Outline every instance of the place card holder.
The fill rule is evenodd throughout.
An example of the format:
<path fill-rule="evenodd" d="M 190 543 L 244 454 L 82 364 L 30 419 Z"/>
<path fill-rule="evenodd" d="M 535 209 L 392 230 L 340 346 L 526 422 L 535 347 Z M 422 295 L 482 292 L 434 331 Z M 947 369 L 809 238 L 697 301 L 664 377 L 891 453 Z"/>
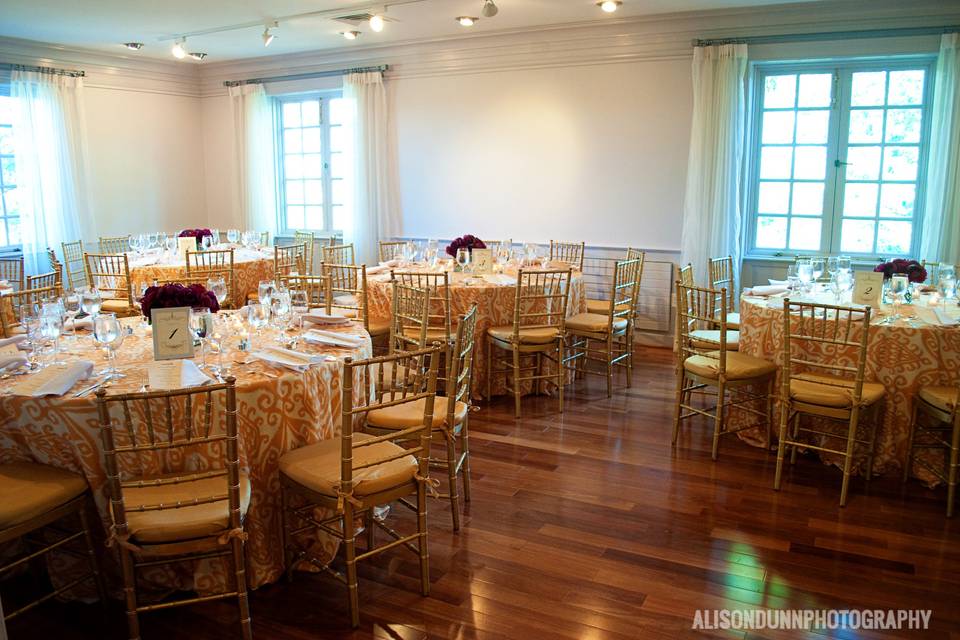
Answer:
<path fill-rule="evenodd" d="M 492 249 L 480 249 L 476 248 L 471 250 L 471 257 L 470 262 L 473 273 L 481 274 L 492 272 Z"/>
<path fill-rule="evenodd" d="M 190 307 L 178 307 L 174 308 L 151 309 L 151 318 L 154 353 L 154 357 L 156 361 L 189 358 L 194 357 L 194 347 L 193 336 L 190 330 Z"/>
<path fill-rule="evenodd" d="M 868 306 L 875 308 L 879 308 L 883 289 L 883 273 L 876 272 L 859 271 L 854 273 L 854 287 L 852 295 L 852 302 L 859 305 Z"/>
<path fill-rule="evenodd" d="M 177 241 L 177 249 L 180 259 L 186 263 L 187 258 L 186 253 L 189 251 L 196 251 L 197 249 L 196 238 L 192 237 L 178 237 Z"/>

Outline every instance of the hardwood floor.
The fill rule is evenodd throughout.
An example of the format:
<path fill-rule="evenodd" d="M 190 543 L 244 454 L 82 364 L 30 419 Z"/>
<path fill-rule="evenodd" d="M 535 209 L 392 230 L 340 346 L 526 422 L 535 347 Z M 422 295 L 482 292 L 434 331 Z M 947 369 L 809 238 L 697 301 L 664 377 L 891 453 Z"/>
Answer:
<path fill-rule="evenodd" d="M 779 638 L 810 637 L 799 632 L 707 632 L 690 630 L 696 609 L 746 608 L 917 608 L 934 610 L 927 632 L 826 632 L 812 637 L 875 638 L 916 637 L 960 639 L 960 517 L 948 522 L 944 516 L 945 490 L 929 490 L 914 481 L 904 487 L 895 476 L 874 479 L 867 495 L 861 478 L 852 482 L 849 506 L 839 509 L 840 471 L 803 456 L 787 474 L 780 494 L 771 490 L 776 457 L 729 437 L 722 442 L 719 462 L 710 462 L 708 428 L 703 422 L 687 427 L 675 452 L 670 445 L 673 375 L 670 351 L 651 349 L 638 354 L 634 386 L 606 399 L 602 377 L 570 387 L 566 413 L 557 415 L 554 398 L 525 398 L 523 420 L 512 419 L 512 400 L 503 397 L 472 416 L 473 495 L 461 534 L 453 535 L 446 505 L 431 502 L 432 597 L 418 596 L 416 557 L 398 549 L 360 565 L 361 629 L 351 634 L 344 589 L 327 576 L 297 574 L 294 581 L 259 589 L 250 596 L 257 639 L 340 638 L 519 638 Z M 95 605 L 48 604 L 10 625 L 10 638 L 126 639 L 122 607 L 113 602 L 104 615 Z M 144 639 L 216 639 L 237 637 L 234 605 L 218 603 L 143 615 Z"/>

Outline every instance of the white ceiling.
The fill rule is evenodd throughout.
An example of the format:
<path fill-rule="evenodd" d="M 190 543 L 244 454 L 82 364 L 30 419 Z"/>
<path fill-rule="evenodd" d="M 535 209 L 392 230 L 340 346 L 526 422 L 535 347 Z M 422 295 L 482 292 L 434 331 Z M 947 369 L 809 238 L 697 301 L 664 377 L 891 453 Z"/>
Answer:
<path fill-rule="evenodd" d="M 460 15 L 479 16 L 483 0 L 431 0 L 388 7 L 386 17 L 397 20 L 380 33 L 373 33 L 365 23 L 358 28 L 364 34 L 354 42 L 345 41 L 338 33 L 352 28 L 325 17 L 306 17 L 281 21 L 276 40 L 265 50 L 260 39 L 264 24 L 280 17 L 339 8 L 348 13 L 390 4 L 388 0 L 239 0 L 3 0 L 0 12 L 0 36 L 12 37 L 104 51 L 129 53 L 119 45 L 130 40 L 146 44 L 137 56 L 173 59 L 170 53 L 171 42 L 159 42 L 161 37 L 254 22 L 258 25 L 232 31 L 189 37 L 186 50 L 207 52 L 209 62 L 295 52 L 456 36 L 460 34 L 489 32 L 574 22 L 599 21 L 666 13 L 780 4 L 802 0 L 626 0 L 615 14 L 602 13 L 593 0 L 495 0 L 501 11 L 494 18 L 482 19 L 469 30 L 458 25 L 453 18 Z"/>

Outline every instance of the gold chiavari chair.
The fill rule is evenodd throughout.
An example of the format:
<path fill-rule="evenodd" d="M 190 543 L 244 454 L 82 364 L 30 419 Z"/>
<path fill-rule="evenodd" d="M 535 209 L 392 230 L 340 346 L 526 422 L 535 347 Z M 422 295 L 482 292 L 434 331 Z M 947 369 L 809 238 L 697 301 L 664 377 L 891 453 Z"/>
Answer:
<path fill-rule="evenodd" d="M 65 285 L 71 289 L 76 289 L 86 284 L 86 269 L 84 261 L 84 253 L 82 240 L 78 240 L 74 242 L 65 242 L 61 244 L 64 260 L 65 276 Z"/>
<path fill-rule="evenodd" d="M 48 301 L 55 301 L 60 294 L 59 289 L 55 286 L 50 286 L 34 289 L 22 289 L 0 297 L 0 325 L 5 339 L 24 332 L 20 322 L 20 307 L 24 304 L 41 304 Z"/>
<path fill-rule="evenodd" d="M 708 270 L 712 288 L 716 290 L 726 290 L 728 298 L 726 306 L 728 310 L 727 321 L 728 328 L 735 330 L 740 330 L 740 315 L 736 310 L 737 294 L 738 290 L 735 283 L 734 277 L 733 260 L 732 256 L 709 259 Z"/>
<path fill-rule="evenodd" d="M 767 447 L 771 441 L 775 376 L 777 368 L 775 363 L 730 350 L 727 337 L 729 333 L 725 320 L 725 292 L 685 285 L 677 280 L 676 285 L 677 327 L 677 348 L 676 387 L 672 443 L 676 446 L 682 420 L 699 415 L 714 421 L 713 428 L 711 459 L 717 460 L 720 436 L 736 433 L 757 426 L 752 424 L 736 429 L 727 428 L 728 413 L 733 407 L 765 418 Z M 701 338 L 701 327 L 719 326 L 717 343 L 705 344 Z M 716 399 L 716 404 L 705 409 L 693 405 L 693 395 Z M 766 393 L 757 393 L 747 388 L 753 385 L 763 386 Z M 718 314 L 715 303 L 720 295 L 721 307 Z M 753 407 L 753 403 L 764 403 L 763 410 Z"/>
<path fill-rule="evenodd" d="M 89 580 L 94 582 L 101 602 L 106 603 L 106 593 L 98 561 L 98 552 L 92 539 L 90 514 L 96 508 L 86 481 L 80 475 L 47 465 L 25 462 L 13 462 L 0 465 L 0 544 L 5 547 L 19 540 L 30 540 L 29 553 L 8 558 L 6 554 L 0 569 L 0 576 L 58 548 L 67 549 L 83 541 L 83 549 L 69 549 L 86 558 L 88 570 L 47 594 L 10 611 L 5 611 L 0 624 L 0 630 L 4 629 L 3 621 L 12 619 L 42 603 L 58 596 Z M 74 516 L 80 523 L 76 531 L 49 526 Z M 43 530 L 44 536 L 30 536 Z"/>
<path fill-rule="evenodd" d="M 274 247 L 274 276 L 278 279 L 288 275 L 299 274 L 307 275 L 307 258 L 306 254 L 307 248 L 307 244 L 293 244 L 295 245 L 279 246 Z"/>
<path fill-rule="evenodd" d="M 202 277 L 206 280 L 210 278 L 223 277 L 227 286 L 226 307 L 239 306 L 239 301 L 235 300 L 234 290 L 235 270 L 233 249 L 225 250 L 187 251 L 186 256 L 185 272 L 187 277 Z"/>
<path fill-rule="evenodd" d="M 28 289 L 34 289 L 52 287 L 57 291 L 58 296 L 62 293 L 59 274 L 54 271 L 50 272 L 26 277 L 25 287 Z"/>
<path fill-rule="evenodd" d="M 866 481 L 869 482 L 872 472 L 877 427 L 884 390 L 883 384 L 865 382 L 866 357 L 869 343 L 870 307 L 860 308 L 791 301 L 788 297 L 783 305 L 783 353 L 780 400 L 781 410 L 777 464 L 774 488 L 780 490 L 784 455 L 787 447 L 791 448 L 791 465 L 796 461 L 797 447 L 841 455 L 844 459 L 840 506 L 845 506 L 856 444 L 867 445 Z M 800 417 L 805 415 L 846 423 L 846 432 L 839 433 L 803 426 Z M 869 411 L 873 413 L 867 441 L 858 437 L 861 415 Z M 845 446 L 841 449 L 828 448 L 823 442 L 830 439 L 843 441 Z M 818 443 L 804 442 L 801 437 L 806 432 L 822 438 Z"/>
<path fill-rule="evenodd" d="M 436 395 L 433 416 L 432 431 L 442 434 L 446 443 L 446 458 L 430 457 L 431 466 L 447 470 L 449 492 L 435 497 L 450 500 L 453 526 L 454 531 L 460 531 L 460 514 L 458 477 L 462 475 L 464 502 L 470 502 L 469 430 L 468 425 L 471 397 L 477 308 L 474 304 L 468 313 L 459 319 L 455 342 L 452 351 L 447 351 L 453 358 L 445 363 L 451 380 L 444 395 Z M 378 409 L 369 413 L 367 417 L 366 431 L 374 434 L 387 433 L 410 427 L 418 421 L 422 414 L 421 401 L 415 405 Z M 459 439 L 459 454 L 456 448 Z"/>
<path fill-rule="evenodd" d="M 379 241 L 378 252 L 379 262 L 383 263 L 386 262 L 403 257 L 403 251 L 407 241 Z"/>
<path fill-rule="evenodd" d="M 428 325 L 426 331 L 426 337 L 427 343 L 419 346 L 424 347 L 435 342 L 439 342 L 446 345 L 452 345 L 453 334 L 449 279 L 449 273 L 438 273 L 406 272 L 393 271 L 392 278 L 405 286 L 430 290 Z"/>
<path fill-rule="evenodd" d="M 0 280 L 5 280 L 16 290 L 23 289 L 25 285 L 25 281 L 24 258 L 22 256 L 15 258 L 0 258 Z"/>
<path fill-rule="evenodd" d="M 321 263 L 322 275 L 328 279 L 328 290 L 325 296 L 328 314 L 336 313 L 362 321 L 364 326 L 374 341 L 388 337 L 391 329 L 391 318 L 381 318 L 370 315 L 366 271 L 366 265 L 336 264 Z"/>
<path fill-rule="evenodd" d="M 523 383 L 531 382 L 535 389 L 551 384 L 557 388 L 560 412 L 563 411 L 565 323 L 571 277 L 571 269 L 526 271 L 522 269 L 518 272 L 512 325 L 492 327 L 487 330 L 488 351 L 487 356 L 487 398 L 491 397 L 493 376 L 503 373 L 507 380 L 507 390 L 514 395 L 516 418 L 521 417 L 521 399 Z M 554 364 L 554 373 L 544 371 L 544 359 Z M 509 360 L 493 354 L 495 350 L 509 352 L 511 356 Z M 523 365 L 522 359 L 533 356 L 534 364 Z"/>
<path fill-rule="evenodd" d="M 695 286 L 693 265 L 689 263 L 680 268 L 678 277 L 680 282 L 685 286 L 690 287 Z"/>
<path fill-rule="evenodd" d="M 47 255 L 51 270 L 57 275 L 57 283 L 63 291 L 64 275 L 65 275 L 64 264 L 59 259 L 54 249 L 47 247 Z"/>
<path fill-rule="evenodd" d="M 428 324 L 430 303 L 430 290 L 426 288 L 420 288 L 403 284 L 395 279 L 392 283 L 392 309 L 389 348 L 389 353 L 415 351 L 427 347 Z"/>
<path fill-rule="evenodd" d="M 94 287 L 101 291 L 102 302 L 101 311 L 116 313 L 118 317 L 125 317 L 138 315 L 134 305 L 128 258 L 127 254 L 94 254 L 84 253 L 87 277 L 87 286 Z"/>
<path fill-rule="evenodd" d="M 318 307 L 326 305 L 326 295 L 330 285 L 330 277 L 323 275 L 292 275 L 281 278 L 281 282 L 291 291 L 299 290 L 304 291 L 307 295 L 307 299 L 309 307 Z"/>
<path fill-rule="evenodd" d="M 953 516 L 958 473 L 960 469 L 960 383 L 952 386 L 925 386 L 920 388 L 914 401 L 907 447 L 906 460 L 903 467 L 903 482 L 907 482 L 914 462 L 924 467 L 947 485 L 947 502 L 946 513 L 948 518 Z M 940 450 L 944 455 L 944 465 L 942 469 L 931 464 L 921 457 L 914 457 L 917 450 Z"/>
<path fill-rule="evenodd" d="M 315 232 L 301 231 L 295 231 L 294 236 L 294 245 L 301 244 L 305 245 L 305 273 L 308 275 L 313 274 L 314 261 L 314 257 L 316 246 Z"/>
<path fill-rule="evenodd" d="M 355 265 L 355 256 L 353 244 L 341 244 L 322 247 L 322 257 L 324 263 L 328 263 L 346 265 Z"/>
<path fill-rule="evenodd" d="M 572 339 L 568 349 L 573 352 L 565 360 L 573 363 L 573 368 L 579 373 L 606 375 L 608 397 L 612 396 L 613 373 L 616 366 L 626 367 L 629 388 L 632 376 L 631 349 L 629 343 L 631 338 L 630 325 L 635 306 L 636 286 L 642 266 L 642 260 L 626 260 L 616 262 L 611 289 L 611 296 L 603 313 L 581 313 L 566 319 L 566 332 Z M 587 365 L 590 360 L 604 365 L 604 371 L 592 370 Z"/>
<path fill-rule="evenodd" d="M 124 253 L 130 250 L 129 244 L 130 238 L 128 234 L 127 236 L 107 237 L 100 236 L 99 241 L 99 252 L 102 254 L 117 254 Z"/>
<path fill-rule="evenodd" d="M 139 613 L 217 599 L 235 598 L 239 607 L 241 636 L 247 640 L 252 638 L 245 572 L 243 520 L 250 500 L 250 480 L 240 471 L 236 407 L 235 378 L 227 377 L 225 383 L 189 388 L 108 396 L 105 388 L 97 391 L 97 404 L 112 518 L 111 542 L 118 547 L 123 577 L 127 623 L 131 640 L 139 639 Z M 231 571 L 234 583 L 227 593 L 144 605 L 138 602 L 136 572 L 140 567 L 222 557 Z M 187 459 L 211 451 L 217 451 L 222 458 L 199 472 L 172 468 L 170 461 Z M 143 473 L 144 460 L 155 460 L 164 468 L 152 474 Z"/>
<path fill-rule="evenodd" d="M 713 326 L 702 326 L 692 331 L 694 339 L 698 341 L 697 347 L 718 349 L 720 338 L 720 325 L 718 320 Z M 740 331 L 733 329 L 727 322 L 725 331 L 726 343 L 726 349 L 733 351 L 739 351 Z M 686 287 L 694 287 L 693 280 L 693 266 L 689 264 L 680 269 L 679 282 Z M 720 303 L 724 303 L 723 309 L 730 309 L 726 305 L 726 300 L 722 301 L 718 299 L 715 303 L 714 318 L 720 318 Z M 718 292 L 724 291 L 724 295 L 728 296 L 723 289 L 713 289 Z M 687 309 L 688 314 L 694 310 Z"/>
<path fill-rule="evenodd" d="M 583 270 L 585 247 L 585 242 L 568 242 L 551 240 L 549 258 L 551 262 L 555 261 L 564 263 L 577 270 L 582 272 Z"/>
<path fill-rule="evenodd" d="M 609 306 L 609 299 L 605 298 L 590 299 L 586 301 L 588 313 L 605 314 Z M 624 260 L 633 260 L 638 259 L 642 261 L 640 269 L 640 278 L 642 278 L 643 264 L 645 260 L 645 252 L 641 250 L 632 248 L 628 248 Z M 637 287 L 639 290 L 640 279 L 638 279 Z"/>
<path fill-rule="evenodd" d="M 359 610 L 357 562 L 398 546 L 409 548 L 419 556 L 421 593 L 429 596 L 429 559 L 427 543 L 426 502 L 428 485 L 432 489 L 429 476 L 429 461 L 439 349 L 428 349 L 357 361 L 345 358 L 342 369 L 342 419 L 340 436 L 290 451 L 279 459 L 282 512 L 283 547 L 288 576 L 296 562 L 304 560 L 330 573 L 347 586 L 352 627 L 359 626 Z M 354 431 L 354 424 L 374 411 L 388 408 L 404 409 L 421 414 L 408 427 L 378 436 Z M 318 529 L 339 539 L 346 566 L 346 576 L 335 570 L 297 542 L 298 533 Z M 395 502 L 416 513 L 416 533 L 400 533 L 372 516 L 373 508 Z M 358 554 L 356 521 L 360 517 L 366 521 L 366 549 Z M 375 529 L 383 529 L 393 540 L 380 546 L 375 546 Z M 315 514 L 315 506 L 335 510 L 334 516 L 319 520 Z M 390 371 L 391 380 L 384 380 L 384 371 Z M 399 444 L 411 442 L 417 445 L 405 448 Z M 416 495 L 415 503 L 407 498 Z"/>

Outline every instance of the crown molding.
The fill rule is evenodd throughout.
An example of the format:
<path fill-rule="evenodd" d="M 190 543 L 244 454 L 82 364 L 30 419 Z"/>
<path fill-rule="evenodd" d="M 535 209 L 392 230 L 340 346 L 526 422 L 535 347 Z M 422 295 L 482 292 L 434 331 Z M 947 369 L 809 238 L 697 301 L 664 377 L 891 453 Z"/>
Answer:
<path fill-rule="evenodd" d="M 166 94 L 190 97 L 200 97 L 200 75 L 198 71 L 199 64 L 169 62 L 160 60 L 136 57 L 120 53 L 116 54 L 7 37 L 0 37 L 0 62 L 16 64 L 47 66 L 81 70 L 85 72 L 84 85 L 88 87 L 116 90 Z"/>
<path fill-rule="evenodd" d="M 906 8 L 901 0 L 844 0 L 657 15 L 541 26 L 388 44 L 332 49 L 204 64 L 199 70 L 202 96 L 224 95 L 224 80 L 306 73 L 377 64 L 390 64 L 388 77 L 392 79 L 646 61 L 692 58 L 691 39 L 714 38 L 960 24 L 960 5 L 944 0 L 915 0 Z"/>

